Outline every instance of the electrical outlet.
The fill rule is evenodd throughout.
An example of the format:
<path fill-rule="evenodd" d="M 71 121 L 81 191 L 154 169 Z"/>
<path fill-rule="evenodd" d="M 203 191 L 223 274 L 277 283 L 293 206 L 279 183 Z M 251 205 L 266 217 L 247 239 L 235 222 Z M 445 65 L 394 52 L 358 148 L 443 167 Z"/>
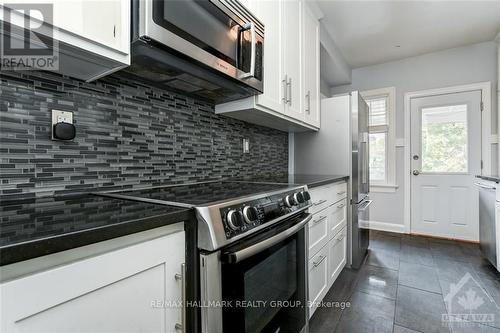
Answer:
<path fill-rule="evenodd" d="M 73 124 L 73 112 L 67 111 L 56 110 L 52 110 L 52 125 L 55 125 L 56 123 L 63 122 Z"/>
<path fill-rule="evenodd" d="M 52 128 L 53 130 L 55 124 L 63 122 L 66 123 L 73 124 L 73 112 L 69 111 L 64 111 L 52 109 Z M 51 130 L 52 140 L 56 140 L 53 135 L 53 134 Z"/>
<path fill-rule="evenodd" d="M 244 138 L 243 141 L 243 153 L 249 153 L 249 140 L 248 138 Z"/>

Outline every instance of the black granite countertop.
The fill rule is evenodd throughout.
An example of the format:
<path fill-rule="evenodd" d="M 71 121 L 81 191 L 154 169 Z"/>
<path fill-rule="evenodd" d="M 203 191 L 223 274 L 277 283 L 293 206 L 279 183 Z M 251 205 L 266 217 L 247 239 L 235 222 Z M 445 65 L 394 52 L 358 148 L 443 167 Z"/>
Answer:
<path fill-rule="evenodd" d="M 12 201 L 3 201 L 0 205 L 0 266 L 82 246 L 155 228 L 170 224 L 188 220 L 194 215 L 191 209 L 138 202 L 97 196 L 89 194 L 77 196 L 60 198 L 43 198 L 34 200 Z"/>
<path fill-rule="evenodd" d="M 310 188 L 314 187 L 347 180 L 350 178 L 346 175 L 316 175 L 294 174 L 286 174 L 284 175 L 278 175 L 271 177 L 261 177 L 243 178 L 239 178 L 239 180 L 252 181 L 259 182 L 282 183 L 287 184 L 306 185 Z"/>
<path fill-rule="evenodd" d="M 500 183 L 500 175 L 490 175 L 488 176 L 478 175 L 475 177 L 489 181 L 494 181 L 492 182 Z"/>

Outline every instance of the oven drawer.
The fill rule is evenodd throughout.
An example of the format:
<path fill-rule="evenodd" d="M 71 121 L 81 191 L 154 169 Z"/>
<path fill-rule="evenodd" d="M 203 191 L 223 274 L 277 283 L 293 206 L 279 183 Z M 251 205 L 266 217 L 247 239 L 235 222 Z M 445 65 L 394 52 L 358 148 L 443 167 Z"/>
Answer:
<path fill-rule="evenodd" d="M 330 222 L 329 223 L 330 217 L 330 212 L 328 208 L 314 214 L 312 219 L 309 223 L 309 235 L 308 239 L 309 249 L 309 258 L 313 257 L 328 241 L 328 234 Z"/>
<path fill-rule="evenodd" d="M 347 222 L 347 199 L 343 199 L 335 204 L 329 208 L 330 212 L 328 221 L 329 225 L 328 230 L 329 235 L 328 239 L 332 239 L 337 233 L 341 231 L 342 228 L 346 226 Z"/>
<path fill-rule="evenodd" d="M 310 259 L 308 268 L 309 274 L 308 278 L 309 282 L 309 292 L 310 310 L 309 317 L 311 317 L 317 308 L 316 304 L 322 301 L 328 290 L 328 246 L 324 246 L 314 257 Z"/>
<path fill-rule="evenodd" d="M 347 229 L 345 226 L 340 232 L 335 235 L 333 239 L 329 241 L 328 246 L 328 286 L 331 287 L 342 270 L 346 266 L 347 238 Z"/>

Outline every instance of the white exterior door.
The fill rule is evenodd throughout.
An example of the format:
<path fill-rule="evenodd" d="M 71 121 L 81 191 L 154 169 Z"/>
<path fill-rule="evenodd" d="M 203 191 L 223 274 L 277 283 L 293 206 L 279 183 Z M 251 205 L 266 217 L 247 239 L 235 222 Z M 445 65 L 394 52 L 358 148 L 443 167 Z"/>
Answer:
<path fill-rule="evenodd" d="M 481 90 L 415 98 L 411 99 L 411 164 L 412 168 L 411 185 L 411 233 L 468 240 L 478 240 L 478 192 L 473 184 L 475 176 L 481 173 Z"/>

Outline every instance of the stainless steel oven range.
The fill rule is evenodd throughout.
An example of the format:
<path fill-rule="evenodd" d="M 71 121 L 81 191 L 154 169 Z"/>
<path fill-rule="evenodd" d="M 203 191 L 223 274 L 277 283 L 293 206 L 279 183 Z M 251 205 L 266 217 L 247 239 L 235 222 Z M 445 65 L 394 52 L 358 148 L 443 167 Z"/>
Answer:
<path fill-rule="evenodd" d="M 310 206 L 310 197 L 306 186 L 264 183 L 216 181 L 177 186 L 170 186 L 118 193 L 119 197 L 153 202 L 190 206 L 196 209 L 198 224 L 198 239 L 200 274 L 200 294 L 201 332 L 206 333 L 294 332 L 298 333 L 307 331 L 308 322 L 307 287 L 307 224 L 312 216 L 306 211 Z"/>

